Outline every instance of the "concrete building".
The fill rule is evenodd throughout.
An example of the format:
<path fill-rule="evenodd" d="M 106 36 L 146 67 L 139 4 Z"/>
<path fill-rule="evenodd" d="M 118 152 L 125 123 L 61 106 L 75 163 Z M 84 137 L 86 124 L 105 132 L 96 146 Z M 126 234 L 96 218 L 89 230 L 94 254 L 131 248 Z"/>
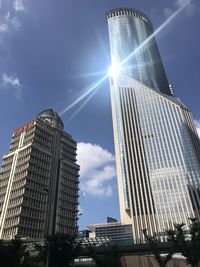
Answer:
<path fill-rule="evenodd" d="M 113 124 L 116 158 L 118 184 L 121 220 L 122 224 L 132 224 L 133 230 L 133 238 L 135 243 L 144 242 L 143 229 L 148 229 L 149 234 L 155 234 L 164 238 L 163 230 L 170 227 L 175 223 L 185 223 L 187 229 L 189 222 L 188 217 L 200 217 L 200 141 L 189 109 L 179 99 L 175 97 L 168 83 L 154 35 L 152 25 L 148 17 L 138 10 L 127 8 L 113 9 L 107 13 L 112 65 L 116 71 L 110 78 L 110 84 Z"/>
<path fill-rule="evenodd" d="M 47 235 L 51 235 L 57 233 L 73 234 L 77 232 L 78 197 L 79 171 L 79 167 L 76 163 L 76 143 L 70 135 L 63 131 L 64 127 L 63 122 L 55 111 L 49 109 L 42 112 L 34 119 L 14 131 L 12 137 L 9 151 L 3 158 L 3 164 L 0 173 L 0 239 L 7 239 L 12 238 L 16 235 L 25 238 L 43 239 Z"/>
<path fill-rule="evenodd" d="M 89 235 L 90 238 L 98 238 L 102 237 L 107 238 L 110 240 L 111 244 L 124 245 L 132 245 L 133 243 L 133 239 L 132 226 L 131 224 L 127 225 L 124 225 L 119 222 L 108 222 L 110 223 L 98 224 L 94 224 L 88 225 L 88 228 L 90 232 Z"/>

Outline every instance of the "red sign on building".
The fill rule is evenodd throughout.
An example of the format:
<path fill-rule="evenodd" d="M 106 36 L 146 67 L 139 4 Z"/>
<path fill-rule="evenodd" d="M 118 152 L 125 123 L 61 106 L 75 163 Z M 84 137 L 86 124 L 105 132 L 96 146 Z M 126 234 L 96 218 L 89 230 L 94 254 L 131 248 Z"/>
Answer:
<path fill-rule="evenodd" d="M 31 127 L 32 125 L 33 127 L 34 121 L 33 119 L 32 121 L 30 121 L 24 125 L 19 128 L 16 129 L 13 133 L 13 135 L 17 135 L 22 133 L 23 132 L 27 129 Z"/>

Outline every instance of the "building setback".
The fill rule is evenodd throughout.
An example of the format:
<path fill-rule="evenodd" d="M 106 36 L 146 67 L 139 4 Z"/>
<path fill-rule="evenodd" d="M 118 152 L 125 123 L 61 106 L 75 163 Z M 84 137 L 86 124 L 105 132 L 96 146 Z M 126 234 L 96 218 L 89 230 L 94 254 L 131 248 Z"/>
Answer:
<path fill-rule="evenodd" d="M 69 134 L 63 131 L 64 126 L 62 121 L 56 112 L 51 109 L 42 112 L 34 119 L 14 131 L 9 151 L 3 158 L 3 164 L 0 173 L 0 239 L 5 239 L 12 238 L 16 235 L 25 238 L 43 239 L 45 236 L 57 233 L 73 234 L 77 233 L 78 194 L 79 174 L 79 167 L 76 163 L 76 143 Z"/>
<path fill-rule="evenodd" d="M 133 238 L 135 243 L 144 242 L 143 229 L 148 229 L 149 234 L 155 234 L 164 239 L 163 230 L 170 227 L 175 223 L 185 223 L 187 229 L 189 222 L 188 217 L 200 217 L 200 141 L 190 111 L 179 99 L 175 97 L 168 83 L 164 69 L 153 32 L 153 28 L 149 19 L 140 11 L 129 8 L 118 8 L 107 13 L 112 65 L 118 65 L 118 72 L 110 78 L 111 99 L 116 159 L 121 220 L 122 224 L 132 224 L 133 230 Z"/>

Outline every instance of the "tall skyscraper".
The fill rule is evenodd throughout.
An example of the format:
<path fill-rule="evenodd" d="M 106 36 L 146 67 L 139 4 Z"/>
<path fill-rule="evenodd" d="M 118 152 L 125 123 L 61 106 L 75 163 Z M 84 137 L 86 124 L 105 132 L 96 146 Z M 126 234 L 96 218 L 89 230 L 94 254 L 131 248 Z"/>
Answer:
<path fill-rule="evenodd" d="M 163 236 L 163 230 L 174 225 L 173 223 L 185 223 L 188 228 L 188 217 L 200 217 L 200 143 L 190 110 L 174 95 L 168 83 L 155 38 L 152 36 L 153 30 L 151 22 L 144 14 L 137 10 L 129 8 L 120 8 L 109 11 L 107 14 L 112 64 L 120 66 L 117 73 L 110 78 L 111 99 L 118 182 L 121 222 L 133 225 L 133 238 L 135 243 L 143 242 L 142 229 L 148 229 L 149 233 Z"/>
<path fill-rule="evenodd" d="M 69 134 L 63 131 L 64 126 L 62 121 L 56 112 L 51 109 L 49 109 L 42 112 L 34 119 L 14 131 L 9 151 L 3 158 L 3 164 L 0 173 L 0 239 L 7 239 L 16 236 L 41 239 L 48 235 L 56 233 L 76 234 L 77 230 L 79 167 L 76 163 L 76 143 Z"/>

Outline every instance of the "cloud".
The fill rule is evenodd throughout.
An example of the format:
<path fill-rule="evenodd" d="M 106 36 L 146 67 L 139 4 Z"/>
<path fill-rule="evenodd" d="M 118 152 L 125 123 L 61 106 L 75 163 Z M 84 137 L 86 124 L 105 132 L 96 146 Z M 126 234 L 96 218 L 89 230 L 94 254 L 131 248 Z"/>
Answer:
<path fill-rule="evenodd" d="M 173 14 L 173 10 L 172 10 L 168 8 L 164 8 L 164 13 L 165 17 L 169 17 Z"/>
<path fill-rule="evenodd" d="M 200 120 L 194 120 L 197 131 L 197 132 L 200 138 Z"/>
<path fill-rule="evenodd" d="M 15 11 L 23 11 L 25 8 L 24 4 L 22 0 L 15 0 L 13 4 L 13 9 L 14 7 Z"/>
<path fill-rule="evenodd" d="M 22 87 L 23 87 L 19 80 L 19 78 L 15 75 L 9 75 L 5 73 L 3 73 L 1 79 L 1 84 L 4 89 L 10 89 L 14 90 L 14 93 L 17 98 L 21 100 Z"/>
<path fill-rule="evenodd" d="M 20 23 L 17 17 L 15 16 L 11 16 L 11 14 L 12 13 L 8 12 L 5 15 L 1 15 L 0 18 L 0 32 L 8 32 L 12 30 L 13 28 L 15 29 L 19 27 L 20 25 Z"/>
<path fill-rule="evenodd" d="M 96 196 L 111 196 L 113 192 L 111 184 L 111 180 L 116 176 L 115 164 L 115 160 L 114 155 L 107 150 L 98 145 L 89 143 L 78 143 L 77 150 L 77 155 L 78 163 L 80 166 L 80 182 L 81 180 L 80 189 L 83 191 L 91 195 Z"/>
<path fill-rule="evenodd" d="M 19 81 L 19 79 L 15 76 L 10 76 L 5 73 L 2 74 L 2 78 L 3 86 L 6 87 L 10 86 L 13 87 L 18 88 L 22 87 L 22 86 Z"/>
<path fill-rule="evenodd" d="M 0 32 L 6 32 L 8 29 L 8 25 L 6 23 L 2 22 L 0 24 Z"/>
<path fill-rule="evenodd" d="M 73 93 L 73 89 L 69 88 L 68 91 L 69 94 L 72 94 Z"/>
<path fill-rule="evenodd" d="M 194 8 L 194 0 L 175 0 L 173 3 L 173 4 L 176 9 L 181 7 L 182 6 L 186 4 L 185 10 L 186 14 L 190 16 L 193 15 L 195 9 Z M 167 17 L 171 16 L 174 12 L 174 10 L 170 8 L 164 8 L 164 15 Z"/>
<path fill-rule="evenodd" d="M 187 1 L 188 3 L 186 7 L 186 14 L 191 15 L 193 15 L 194 11 L 194 0 L 176 0 L 174 4 L 179 8 L 183 5 L 186 4 Z"/>
<path fill-rule="evenodd" d="M 23 0 L 18 0 L 10 1 L 6 0 L 8 1 L 0 1 L 0 7 L 1 11 L 0 16 L 0 33 L 4 33 L 12 31 L 14 29 L 19 28 L 20 24 L 19 17 L 19 12 L 25 10 L 25 6 L 24 5 Z"/>
<path fill-rule="evenodd" d="M 10 21 L 10 12 L 8 12 L 4 15 L 1 15 L 0 18 L 0 32 L 7 32 L 9 27 Z"/>

